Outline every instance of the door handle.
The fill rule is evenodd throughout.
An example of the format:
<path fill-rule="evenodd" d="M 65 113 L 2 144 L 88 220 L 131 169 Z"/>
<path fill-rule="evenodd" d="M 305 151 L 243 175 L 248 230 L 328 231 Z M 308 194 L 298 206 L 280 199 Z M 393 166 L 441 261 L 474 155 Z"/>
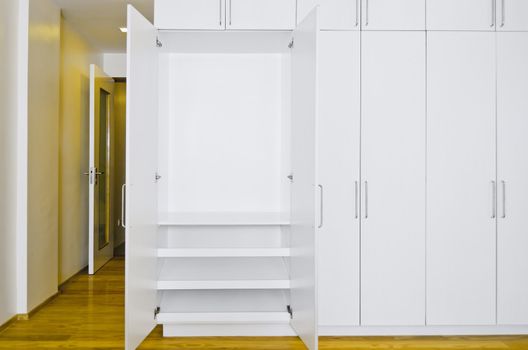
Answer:
<path fill-rule="evenodd" d="M 503 179 L 502 184 L 502 218 L 506 218 L 506 183 Z"/>
<path fill-rule="evenodd" d="M 364 193 L 365 201 L 364 214 L 364 218 L 367 219 L 368 217 L 368 181 L 364 181 Z"/>
<path fill-rule="evenodd" d="M 358 196 L 358 181 L 355 181 L 355 219 L 358 219 Z"/>
<path fill-rule="evenodd" d="M 323 199 L 324 194 L 324 190 L 322 185 L 320 183 L 318 186 L 320 189 L 320 222 L 318 228 L 322 228 L 323 226 L 323 209 L 324 197 Z"/>
<path fill-rule="evenodd" d="M 505 23 L 505 0 L 501 0 L 501 27 L 504 27 Z"/>
<path fill-rule="evenodd" d="M 221 28 L 222 25 L 222 0 L 219 0 L 219 24 Z"/>
<path fill-rule="evenodd" d="M 359 15 L 360 13 L 359 0 L 356 0 L 356 4 L 355 9 L 356 13 L 355 14 L 355 27 L 358 27 L 359 23 Z"/>
<path fill-rule="evenodd" d="M 491 217 L 493 219 L 497 218 L 496 217 L 496 183 L 495 181 L 491 181 L 492 196 Z"/>
<path fill-rule="evenodd" d="M 126 228 L 125 219 L 125 194 L 126 184 L 123 184 L 121 190 L 121 224 L 122 228 Z"/>
<path fill-rule="evenodd" d="M 368 26 L 369 24 L 369 0 L 365 0 L 365 26 Z"/>
<path fill-rule="evenodd" d="M 491 12 L 491 22 L 490 27 L 494 27 L 495 26 L 496 18 L 496 0 L 491 0 L 492 11 Z"/>
<path fill-rule="evenodd" d="M 232 0 L 229 0 L 229 24 L 231 27 L 232 21 Z"/>

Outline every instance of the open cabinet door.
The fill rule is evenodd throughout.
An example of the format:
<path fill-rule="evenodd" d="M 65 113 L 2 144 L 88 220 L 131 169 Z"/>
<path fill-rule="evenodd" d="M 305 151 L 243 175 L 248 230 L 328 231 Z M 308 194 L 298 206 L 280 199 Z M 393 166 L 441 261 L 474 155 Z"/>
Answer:
<path fill-rule="evenodd" d="M 94 274 L 113 257 L 114 243 L 112 228 L 111 214 L 113 209 L 111 205 L 111 156 L 111 131 L 113 127 L 113 100 L 114 80 L 108 76 L 97 66 L 93 64 L 90 67 L 90 89 L 89 166 L 88 174 L 89 190 L 89 274 Z"/>
<path fill-rule="evenodd" d="M 126 147 L 125 224 L 126 249 L 125 274 L 125 349 L 130 350 L 135 349 L 156 325 L 155 312 L 157 297 L 156 283 L 157 271 L 156 247 L 157 241 L 157 189 L 156 182 L 157 160 L 157 103 L 158 57 L 156 43 L 157 32 L 151 23 L 142 16 L 139 12 L 129 5 L 127 10 L 128 20 L 127 50 Z"/>
<path fill-rule="evenodd" d="M 317 329 L 316 252 L 316 226 L 322 225 L 321 205 L 322 189 L 318 184 L 316 176 L 316 136 L 317 114 L 317 84 L 318 18 L 318 12 L 316 7 L 298 26 L 293 34 L 292 61 L 292 170 L 293 175 L 291 213 L 291 306 L 293 315 L 291 325 L 310 350 L 317 349 L 318 339 Z"/>

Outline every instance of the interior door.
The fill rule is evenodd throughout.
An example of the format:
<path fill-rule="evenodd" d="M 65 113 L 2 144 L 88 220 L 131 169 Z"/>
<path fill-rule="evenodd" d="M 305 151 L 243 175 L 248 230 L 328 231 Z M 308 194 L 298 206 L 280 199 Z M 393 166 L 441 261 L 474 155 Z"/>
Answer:
<path fill-rule="evenodd" d="M 528 33 L 516 32 L 518 33 L 501 33 L 497 35 L 498 51 L 497 93 L 498 157 L 498 237 L 498 244 L 497 323 L 504 325 L 528 325 L 528 222 L 526 214 L 528 210 L 528 159 L 525 151 L 528 146 L 528 100 L 526 96 L 528 89 Z"/>
<path fill-rule="evenodd" d="M 323 30 L 359 30 L 360 26 L 360 0 L 297 0 L 297 21 L 301 22 L 305 17 L 316 5 L 320 5 L 320 28 Z"/>
<path fill-rule="evenodd" d="M 126 144 L 125 237 L 126 250 L 125 273 L 125 337 L 127 350 L 135 349 L 156 325 L 155 316 L 157 297 L 156 285 L 157 275 L 157 260 L 156 256 L 157 240 L 157 221 L 158 217 L 156 177 L 157 165 L 157 108 L 158 54 L 156 44 L 156 28 L 129 4 L 127 9 L 128 21 L 127 49 Z"/>
<path fill-rule="evenodd" d="M 360 31 L 322 31 L 320 35 L 319 91 L 318 152 L 317 174 L 324 191 L 324 224 L 317 232 L 318 238 L 318 318 L 320 326 L 350 326 L 359 325 L 360 265 L 359 229 L 360 137 Z"/>
<path fill-rule="evenodd" d="M 528 31 L 528 1 L 524 0 L 497 0 L 497 18 L 496 22 L 498 31 Z"/>
<path fill-rule="evenodd" d="M 154 3 L 154 10 L 155 26 L 159 29 L 176 29 L 199 30 L 221 30 L 225 29 L 225 0 L 156 0 Z"/>
<path fill-rule="evenodd" d="M 226 15 L 226 24 L 228 29 L 256 29 L 289 30 L 295 28 L 296 12 L 296 0 L 227 0 Z"/>
<path fill-rule="evenodd" d="M 361 325 L 423 325 L 425 321 L 425 161 L 425 127 L 426 123 L 425 90 L 426 83 L 425 70 L 426 37 L 424 32 L 362 32 L 362 110 L 361 123 L 362 141 L 361 171 L 363 200 L 361 230 Z"/>
<path fill-rule="evenodd" d="M 114 82 L 112 78 L 108 76 L 98 67 L 92 64 L 90 68 L 90 101 L 89 170 L 87 174 L 89 181 L 89 274 L 94 274 L 107 262 L 113 258 L 114 240 L 112 227 L 111 188 L 111 135 L 113 108 L 113 96 Z"/>
<path fill-rule="evenodd" d="M 425 30 L 426 8 L 426 0 L 363 0 L 362 11 L 363 15 L 362 26 L 362 30 Z"/>
<path fill-rule="evenodd" d="M 482 31 L 495 31 L 496 3 L 502 0 L 427 0 L 427 30 L 459 30 Z"/>
<path fill-rule="evenodd" d="M 319 215 L 321 195 L 316 176 L 316 142 L 318 79 L 318 44 L 319 34 L 317 9 L 314 9 L 298 27 L 293 32 L 293 45 L 291 53 L 292 67 L 292 147 L 291 155 L 293 179 L 291 197 L 291 303 L 293 314 L 291 325 L 310 350 L 314 350 L 318 348 L 317 323 L 316 236 L 316 226 L 321 226 L 323 218 Z"/>
<path fill-rule="evenodd" d="M 428 32 L 428 111 L 427 138 L 428 142 L 427 175 L 427 325 L 477 325 L 494 324 L 496 319 L 496 160 L 496 65 L 495 34 L 483 32 Z"/>

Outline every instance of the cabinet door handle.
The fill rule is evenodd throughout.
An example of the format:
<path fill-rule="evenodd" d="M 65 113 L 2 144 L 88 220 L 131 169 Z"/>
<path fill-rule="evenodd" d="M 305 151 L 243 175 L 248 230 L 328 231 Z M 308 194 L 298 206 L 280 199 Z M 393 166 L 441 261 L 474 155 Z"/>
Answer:
<path fill-rule="evenodd" d="M 222 0 L 219 0 L 219 24 L 221 28 L 222 25 Z"/>
<path fill-rule="evenodd" d="M 320 222 L 318 228 L 322 228 L 323 226 L 323 206 L 324 198 L 323 199 L 324 194 L 323 187 L 320 183 L 318 186 L 320 189 Z"/>
<path fill-rule="evenodd" d="M 232 0 L 229 0 L 229 24 L 231 27 L 232 21 Z"/>
<path fill-rule="evenodd" d="M 364 214 L 364 218 L 367 219 L 368 217 L 368 181 L 365 181 L 364 184 L 364 193 L 365 201 Z"/>
<path fill-rule="evenodd" d="M 496 183 L 495 181 L 491 181 L 492 199 L 491 214 L 491 218 L 494 219 L 496 218 Z"/>
<path fill-rule="evenodd" d="M 121 194 L 121 226 L 124 228 L 126 228 L 125 219 L 125 192 L 126 184 L 124 184 L 122 185 Z"/>
<path fill-rule="evenodd" d="M 502 218 L 506 218 L 506 182 L 504 181 L 502 181 L 502 208 L 503 206 L 502 214 Z"/>
<path fill-rule="evenodd" d="M 491 13 L 491 22 L 490 27 L 494 27 L 495 26 L 496 16 L 496 0 L 491 0 L 491 8 L 492 6 Z"/>
<path fill-rule="evenodd" d="M 358 219 L 359 214 L 358 211 L 358 181 L 355 181 L 355 219 Z"/>
<path fill-rule="evenodd" d="M 369 24 L 369 0 L 364 0 L 366 1 L 365 4 L 366 5 L 365 8 L 365 26 L 368 26 Z"/>
<path fill-rule="evenodd" d="M 355 11 L 356 11 L 355 16 L 355 27 L 358 27 L 359 23 L 359 15 L 360 11 L 359 4 L 359 0 L 356 0 Z"/>
<path fill-rule="evenodd" d="M 505 0 L 501 0 L 501 27 L 504 27 L 505 23 Z"/>

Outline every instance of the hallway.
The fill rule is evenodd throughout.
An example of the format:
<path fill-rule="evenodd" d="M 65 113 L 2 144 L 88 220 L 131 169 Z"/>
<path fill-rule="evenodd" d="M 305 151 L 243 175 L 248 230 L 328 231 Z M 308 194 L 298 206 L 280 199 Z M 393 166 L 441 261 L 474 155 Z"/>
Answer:
<path fill-rule="evenodd" d="M 123 316 L 124 296 L 124 259 L 113 259 L 94 276 L 90 276 L 85 273 L 78 274 L 64 286 L 60 295 L 34 314 L 29 321 L 18 321 L 0 333 L 0 349 L 123 349 L 124 320 Z M 437 337 L 423 338 L 400 337 L 394 338 L 322 338 L 320 349 L 404 349 L 408 350 L 473 349 L 500 350 L 509 349 L 524 350 L 528 349 L 528 336 L 517 337 L 463 337 L 441 338 Z M 283 350 L 291 350 L 304 349 L 303 343 L 294 338 L 161 338 L 161 327 L 157 327 L 139 349 L 225 349 L 248 350 L 252 349 Z"/>

